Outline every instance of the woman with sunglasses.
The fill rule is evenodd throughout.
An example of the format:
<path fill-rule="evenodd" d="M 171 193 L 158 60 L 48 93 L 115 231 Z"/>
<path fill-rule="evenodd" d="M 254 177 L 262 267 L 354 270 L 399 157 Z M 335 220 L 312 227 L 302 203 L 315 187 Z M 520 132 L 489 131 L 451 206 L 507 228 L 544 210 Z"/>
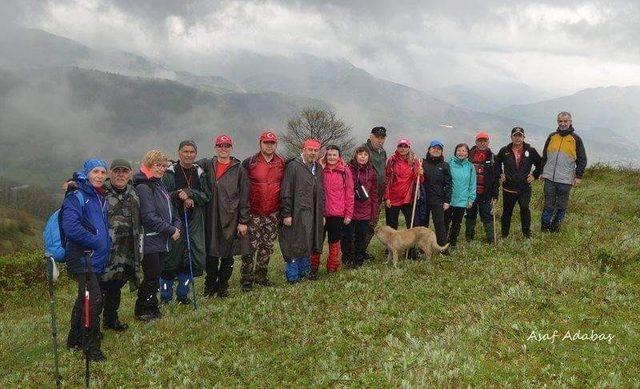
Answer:
<path fill-rule="evenodd" d="M 401 212 L 404 216 L 407 229 L 411 224 L 412 210 L 416 179 L 422 181 L 423 170 L 422 167 L 422 161 L 411 151 L 411 141 L 406 138 L 400 138 L 397 143 L 397 147 L 395 153 L 387 160 L 386 171 L 385 210 L 386 224 L 394 229 L 398 228 L 399 213 Z"/>

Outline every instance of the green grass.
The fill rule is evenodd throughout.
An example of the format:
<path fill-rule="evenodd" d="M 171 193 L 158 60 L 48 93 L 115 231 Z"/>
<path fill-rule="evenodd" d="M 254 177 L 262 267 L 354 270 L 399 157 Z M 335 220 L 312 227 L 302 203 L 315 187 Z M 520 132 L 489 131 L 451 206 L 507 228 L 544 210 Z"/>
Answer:
<path fill-rule="evenodd" d="M 535 232 L 532 241 L 522 240 L 516 220 L 510 238 L 493 247 L 480 242 L 463 244 L 449 257 L 437 257 L 430 263 L 424 261 L 405 263 L 397 270 L 387 268 L 380 245 L 374 240 L 373 250 L 378 259 L 360 269 L 344 271 L 332 276 L 321 273 L 320 280 L 289 286 L 284 283 L 281 257 L 273 256 L 270 273 L 277 286 L 243 294 L 238 287 L 238 260 L 229 299 L 199 299 L 200 309 L 173 305 L 164 308 L 164 318 L 150 324 L 135 322 L 132 316 L 134 296 L 125 288 L 121 316 L 131 327 L 125 334 L 106 332 L 102 347 L 109 361 L 92 365 L 92 380 L 97 386 L 118 387 L 280 386 L 562 386 L 637 387 L 640 374 L 640 308 L 638 302 L 640 294 L 640 173 L 598 166 L 588 171 L 581 187 L 573 191 L 569 213 L 561 234 L 537 234 L 541 204 L 540 187 L 536 184 L 532 203 Z M 52 386 L 53 374 L 48 300 L 43 281 L 7 294 L 0 322 L 0 386 Z M 64 345 L 74 293 L 72 281 L 59 284 L 57 309 L 60 345 Z M 61 367 L 65 385 L 81 386 L 83 378 L 83 355 L 61 349 Z M 591 334 L 591 331 L 615 335 L 611 343 L 561 340 L 567 331 Z M 561 335 L 554 342 L 526 340 L 532 332 L 552 334 L 555 329 Z"/>

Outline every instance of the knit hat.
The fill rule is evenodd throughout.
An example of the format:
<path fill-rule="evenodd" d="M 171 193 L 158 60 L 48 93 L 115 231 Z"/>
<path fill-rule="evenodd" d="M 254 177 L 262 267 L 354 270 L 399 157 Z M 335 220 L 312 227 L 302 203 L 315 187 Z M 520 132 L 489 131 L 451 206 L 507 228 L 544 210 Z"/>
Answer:
<path fill-rule="evenodd" d="M 106 162 L 102 160 L 96 158 L 92 158 L 90 159 L 89 159 L 84 162 L 82 171 L 77 175 L 78 179 L 82 180 L 86 180 L 90 172 L 97 167 L 101 167 L 105 169 L 105 172 L 108 168 Z"/>
<path fill-rule="evenodd" d="M 524 135 L 524 129 L 520 127 L 514 127 L 511 131 L 511 135 L 519 134 Z"/>

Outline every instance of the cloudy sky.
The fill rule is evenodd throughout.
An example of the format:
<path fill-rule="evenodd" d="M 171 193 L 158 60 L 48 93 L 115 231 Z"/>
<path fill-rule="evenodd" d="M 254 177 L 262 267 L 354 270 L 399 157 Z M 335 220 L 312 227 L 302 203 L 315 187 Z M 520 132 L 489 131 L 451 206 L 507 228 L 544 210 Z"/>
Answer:
<path fill-rule="evenodd" d="M 450 84 L 492 81 L 519 81 L 555 94 L 571 93 L 587 87 L 640 84 L 640 6 L 635 0 L 585 1 L 523 1 L 400 0 L 390 1 L 366 0 L 340 1 L 270 1 L 84 0 L 35 1 L 31 0 L 3 0 L 0 6 L 1 23 L 40 28 L 99 48 L 129 50 L 187 70 L 192 60 L 221 55 L 233 50 L 247 50 L 265 54 L 289 55 L 298 52 L 333 58 L 343 58 L 377 76 L 425 90 Z"/>

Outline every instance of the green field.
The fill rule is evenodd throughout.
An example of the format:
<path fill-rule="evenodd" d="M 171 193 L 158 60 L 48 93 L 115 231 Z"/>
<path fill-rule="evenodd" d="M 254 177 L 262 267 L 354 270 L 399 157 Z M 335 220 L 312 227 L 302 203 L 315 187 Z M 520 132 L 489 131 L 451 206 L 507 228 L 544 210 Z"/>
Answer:
<path fill-rule="evenodd" d="M 398 270 L 387 268 L 379 242 L 374 240 L 373 251 L 378 259 L 358 270 L 342 270 L 332 277 L 322 272 L 319 281 L 285 285 L 280 256 L 272 258 L 271 275 L 277 286 L 242 294 L 238 282 L 238 260 L 229 299 L 199 299 L 200 309 L 174 305 L 163 308 L 164 318 L 148 325 L 133 320 L 134 295 L 125 289 L 120 317 L 131 326 L 125 333 L 104 332 L 103 349 L 108 362 L 92 365 L 92 384 L 103 387 L 300 386 L 559 386 L 640 387 L 640 172 L 599 167 L 588 170 L 582 186 L 573 192 L 566 224 L 560 234 L 539 234 L 540 184 L 535 184 L 533 207 L 534 238 L 529 241 L 522 240 L 517 220 L 512 227 L 512 236 L 494 247 L 480 242 L 460 245 L 453 255 L 436 257 L 433 262 L 420 261 L 401 264 Z M 0 309 L 0 387 L 41 387 L 54 385 L 48 298 L 44 281 L 35 266 L 42 261 L 37 253 L 0 257 L 0 283 L 3 287 Z M 65 279 L 58 285 L 57 300 L 61 371 L 64 386 L 83 385 L 83 353 L 67 351 L 64 347 L 74 293 L 73 283 Z M 598 340 L 564 339 L 567 333 L 591 336 L 592 332 L 610 337 Z M 558 336 L 552 340 L 533 340 L 532 336 L 552 335 L 556 330 Z"/>

